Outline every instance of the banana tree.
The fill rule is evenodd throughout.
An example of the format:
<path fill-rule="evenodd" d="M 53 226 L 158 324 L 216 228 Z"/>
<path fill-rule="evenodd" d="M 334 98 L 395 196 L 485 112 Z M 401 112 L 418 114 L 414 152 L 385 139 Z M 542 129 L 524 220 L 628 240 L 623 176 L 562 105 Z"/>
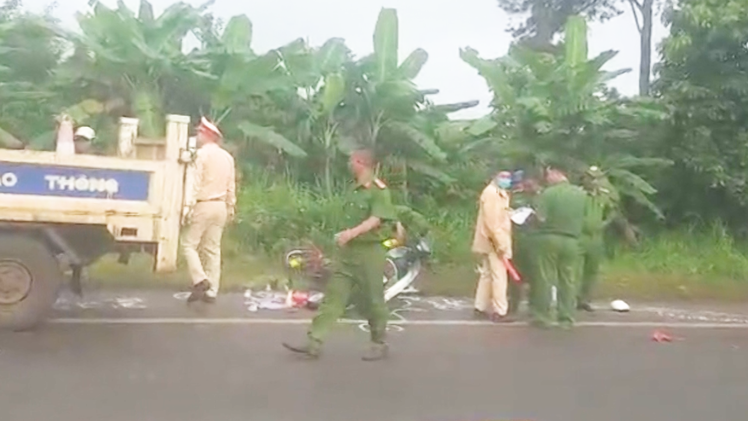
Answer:
<path fill-rule="evenodd" d="M 342 39 L 332 38 L 318 48 L 312 48 L 301 38 L 258 56 L 251 50 L 252 23 L 245 15 L 231 18 L 221 34 L 209 25 L 204 25 L 199 32 L 203 47 L 189 55 L 194 62 L 201 63 L 203 71 L 214 75 L 214 79 L 205 79 L 194 85 L 197 92 L 208 93 L 203 102 L 212 115 L 223 122 L 222 126 L 229 132 L 248 139 L 253 146 L 253 155 L 257 155 L 258 143 L 266 145 L 293 158 L 305 158 L 287 165 L 293 174 L 319 174 L 323 169 L 325 189 L 332 194 L 334 182 L 338 127 L 333 115 L 343 97 L 346 84 L 342 73 L 343 65 L 351 60 L 351 53 Z"/>
<path fill-rule="evenodd" d="M 288 65 L 295 57 L 287 46 L 259 55 L 252 50 L 252 23 L 246 15 L 237 15 L 230 19 L 222 32 L 218 33 L 213 25 L 205 25 L 197 32 L 203 46 L 189 54 L 190 61 L 198 66 L 207 77 L 200 75 L 194 78 L 187 92 L 198 99 L 198 107 L 193 113 L 210 115 L 222 125 L 229 138 L 246 139 L 245 148 L 258 143 L 279 152 L 298 158 L 305 158 L 307 154 L 303 147 L 289 137 L 290 132 L 286 129 L 293 120 L 289 118 L 290 113 L 279 106 L 279 100 L 296 93 L 296 84 Z M 298 56 L 304 52 L 292 51 Z"/>
<path fill-rule="evenodd" d="M 381 8 L 373 35 L 373 54 L 347 65 L 344 75 L 346 82 L 346 94 L 337 115 L 341 132 L 349 139 L 353 139 L 355 143 L 373 148 L 385 157 L 390 169 L 399 171 L 399 180 L 405 195 L 407 191 L 409 169 L 436 180 L 449 180 L 449 175 L 436 167 L 445 163 L 448 157 L 427 129 L 428 121 L 424 110 L 431 105 L 427 98 L 438 91 L 420 91 L 413 81 L 428 60 L 428 54 L 423 49 L 416 49 L 399 63 L 399 24 L 396 9 Z"/>
<path fill-rule="evenodd" d="M 49 86 L 49 74 L 59 60 L 60 52 L 56 42 L 55 34 L 47 28 L 53 21 L 49 16 L 32 14 L 22 11 L 17 3 L 11 2 L 5 4 L 0 10 L 0 145 L 6 148 L 17 149 L 28 146 L 32 138 L 55 124 L 49 117 L 50 110 L 54 109 L 58 98 Z"/>
<path fill-rule="evenodd" d="M 165 84 L 181 74 L 199 73 L 199 69 L 188 60 L 181 50 L 184 37 L 197 26 L 208 4 L 196 8 L 185 3 L 177 3 L 170 6 L 158 17 L 154 16 L 151 4 L 145 0 L 141 0 L 137 16 L 122 0 L 118 0 L 116 9 L 111 9 L 99 1 L 92 1 L 92 12 L 76 14 L 81 33 L 60 30 L 61 34 L 72 41 L 75 52 L 63 65 L 58 74 L 60 84 L 77 87 L 77 99 L 74 103 L 89 99 L 104 102 L 118 100 L 125 104 L 127 112 L 140 119 L 140 132 L 147 137 L 157 137 L 163 135 L 165 111 L 172 112 L 170 99 L 165 92 Z"/>
<path fill-rule="evenodd" d="M 331 38 L 319 48 L 310 48 L 301 39 L 278 50 L 284 58 L 284 62 L 297 87 L 296 95 L 291 95 L 287 98 L 288 104 L 287 109 L 294 110 L 296 122 L 296 132 L 298 140 L 310 153 L 310 159 L 307 163 L 309 172 L 315 174 L 319 172 L 319 166 L 322 166 L 324 188 L 328 195 L 332 195 L 335 184 L 335 175 L 341 173 L 342 167 L 336 159 L 341 137 L 339 126 L 334 117 L 345 95 L 346 81 L 343 75 L 343 67 L 352 60 L 352 54 L 342 38 Z"/>
<path fill-rule="evenodd" d="M 461 50 L 461 58 L 483 76 L 494 95 L 491 118 L 495 125 L 489 138 L 493 141 L 494 153 L 509 156 L 516 164 L 537 167 L 551 164 L 563 167 L 577 174 L 592 165 L 597 165 L 606 170 L 615 192 L 639 203 L 658 215 L 663 216 L 649 197 L 657 191 L 634 171 L 645 166 L 660 166 L 669 164 L 667 160 L 638 158 L 634 149 L 628 148 L 628 153 L 611 153 L 615 151 L 626 150 L 626 145 L 646 136 L 637 120 L 647 116 L 657 119 L 665 118 L 666 114 L 637 103 L 611 98 L 605 88 L 606 82 L 628 71 L 628 69 L 608 72 L 601 68 L 615 56 L 616 52 L 608 51 L 588 60 L 587 27 L 583 18 L 574 15 L 566 24 L 563 46 L 558 54 L 534 51 L 520 46 L 513 46 L 507 56 L 493 60 L 482 59 L 475 50 L 468 48 Z M 626 124 L 626 118 L 635 116 L 633 124 Z"/>

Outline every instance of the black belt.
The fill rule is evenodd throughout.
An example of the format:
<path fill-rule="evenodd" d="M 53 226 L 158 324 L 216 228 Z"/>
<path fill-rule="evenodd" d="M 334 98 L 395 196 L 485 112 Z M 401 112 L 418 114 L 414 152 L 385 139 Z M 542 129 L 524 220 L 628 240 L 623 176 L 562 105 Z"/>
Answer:
<path fill-rule="evenodd" d="M 196 203 L 207 202 L 221 201 L 225 201 L 225 198 L 216 198 L 214 199 L 209 199 L 201 200 L 197 200 Z"/>

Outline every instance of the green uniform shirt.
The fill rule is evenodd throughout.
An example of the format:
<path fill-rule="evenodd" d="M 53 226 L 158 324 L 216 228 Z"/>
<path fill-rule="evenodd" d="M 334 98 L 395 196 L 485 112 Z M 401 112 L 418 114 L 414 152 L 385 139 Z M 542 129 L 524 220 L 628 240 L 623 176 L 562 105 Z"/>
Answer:
<path fill-rule="evenodd" d="M 583 189 L 568 182 L 562 182 L 546 188 L 538 197 L 536 211 L 540 218 L 540 223 L 537 229 L 538 233 L 565 235 L 578 238 L 582 233 L 584 221 L 587 195 Z"/>
<path fill-rule="evenodd" d="M 384 241 L 392 235 L 397 218 L 397 213 L 396 209 L 392 203 L 390 191 L 384 183 L 379 179 L 375 179 L 374 181 L 365 185 L 357 186 L 354 192 L 352 202 L 348 204 L 348 211 L 353 220 L 357 221 L 356 225 L 373 216 L 377 217 L 381 219 L 381 223 L 380 227 L 358 237 L 351 241 L 351 244 L 359 244 Z"/>
<path fill-rule="evenodd" d="M 586 202 L 585 203 L 585 213 L 583 229 L 583 235 L 592 237 L 601 235 L 604 229 L 604 218 L 605 204 L 601 197 L 588 193 Z"/>

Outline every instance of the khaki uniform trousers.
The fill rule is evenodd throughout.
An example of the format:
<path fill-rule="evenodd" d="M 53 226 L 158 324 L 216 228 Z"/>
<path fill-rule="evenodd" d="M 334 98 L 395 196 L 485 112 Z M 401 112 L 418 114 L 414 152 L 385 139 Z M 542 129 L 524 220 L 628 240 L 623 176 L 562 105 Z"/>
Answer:
<path fill-rule="evenodd" d="M 227 204 L 223 201 L 206 201 L 197 203 L 194 207 L 192 216 L 183 238 L 182 243 L 184 255 L 193 285 L 207 279 L 211 286 L 206 295 L 216 297 L 220 285 L 221 263 L 221 245 L 222 233 L 227 221 Z"/>
<path fill-rule="evenodd" d="M 479 268 L 480 275 L 477 287 L 475 301 L 475 309 L 482 312 L 497 313 L 501 316 L 505 316 L 508 311 L 507 288 L 507 272 L 503 261 L 496 252 L 491 252 L 483 255 L 483 260 L 482 264 Z"/>

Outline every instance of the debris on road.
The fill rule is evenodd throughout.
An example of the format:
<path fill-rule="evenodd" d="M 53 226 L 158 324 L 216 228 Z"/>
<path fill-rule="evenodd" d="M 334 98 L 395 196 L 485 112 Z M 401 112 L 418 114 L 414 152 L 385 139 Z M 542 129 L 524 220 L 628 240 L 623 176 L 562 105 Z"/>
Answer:
<path fill-rule="evenodd" d="M 146 309 L 147 305 L 143 299 L 136 297 L 119 297 L 96 300 L 87 300 L 71 295 L 61 294 L 52 307 L 57 310 L 65 310 L 69 311 L 75 308 L 87 310 L 92 309 L 101 309 L 105 308 L 118 309 Z"/>
<path fill-rule="evenodd" d="M 685 338 L 679 337 L 675 337 L 664 331 L 660 330 L 656 330 L 652 333 L 651 337 L 653 341 L 658 342 L 670 342 L 683 340 Z"/>
<path fill-rule="evenodd" d="M 269 288 L 263 291 L 253 291 L 249 289 L 244 292 L 244 303 L 250 312 L 255 312 L 259 310 L 290 310 L 311 307 L 320 303 L 322 294 L 318 292 L 310 291 L 309 292 L 292 290 L 285 291 L 276 291 Z"/>
<path fill-rule="evenodd" d="M 619 299 L 620 300 L 616 300 L 612 301 L 610 305 L 612 309 L 613 310 L 617 312 L 627 312 L 630 310 L 630 306 L 624 301 Z"/>

